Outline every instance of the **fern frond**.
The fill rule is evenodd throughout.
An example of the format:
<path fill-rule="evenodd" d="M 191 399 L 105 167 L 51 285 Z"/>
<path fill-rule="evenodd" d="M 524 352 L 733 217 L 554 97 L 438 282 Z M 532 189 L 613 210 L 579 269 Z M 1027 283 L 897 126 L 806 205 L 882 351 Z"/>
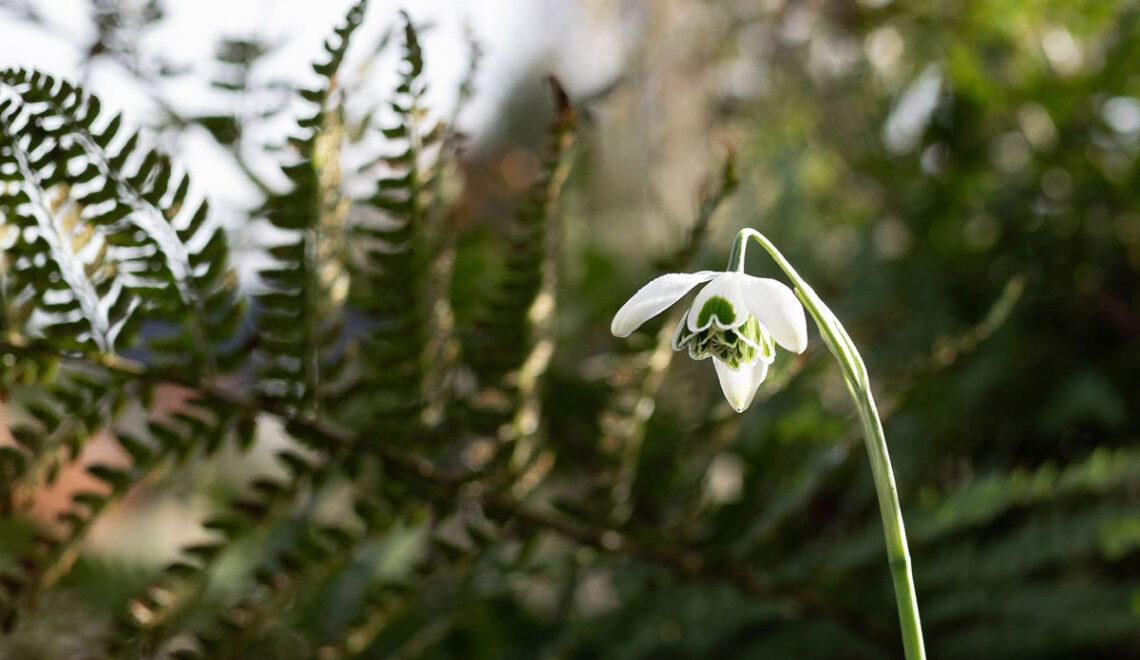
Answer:
<path fill-rule="evenodd" d="M 406 475 L 383 476 L 380 498 L 375 487 L 361 479 L 354 485 L 353 520 L 327 524 L 315 521 L 310 513 L 284 525 L 295 530 L 297 536 L 266 557 L 254 573 L 255 589 L 229 607 L 205 628 L 194 627 L 187 619 L 191 607 L 201 595 L 209 570 L 223 553 L 250 532 L 279 519 L 278 514 L 294 509 L 300 494 L 319 499 L 317 491 L 329 476 L 345 469 L 343 463 L 322 462 L 289 450 L 278 455 L 289 472 L 284 478 L 261 478 L 254 481 L 251 494 L 230 505 L 230 512 L 209 519 L 204 526 L 216 534 L 216 540 L 186 548 L 187 558 L 169 566 L 162 577 L 148 588 L 146 595 L 132 601 L 130 617 L 120 621 L 117 651 L 123 658 L 161 644 L 188 626 L 193 629 L 204 657 L 241 657 L 244 647 L 257 640 L 263 624 L 271 624 L 277 614 L 292 602 L 303 585 L 325 581 L 350 562 L 362 545 L 385 533 L 393 525 L 388 499 L 401 498 L 421 512 L 425 511 L 406 495 L 392 495 L 403 488 L 393 482 L 403 482 Z M 312 427 L 293 426 L 290 433 L 301 438 L 319 436 Z M 314 443 L 328 449 L 328 437 Z"/>
<path fill-rule="evenodd" d="M 570 169 L 578 118 L 577 112 L 555 76 L 548 78 L 554 100 L 555 115 L 548 129 L 548 139 L 539 174 L 514 217 L 509 230 L 509 248 L 503 277 L 487 303 L 487 309 L 474 330 L 472 363 L 504 392 L 509 403 L 502 412 L 508 421 L 507 435 L 515 447 L 510 463 L 514 472 L 521 474 L 534 464 L 540 467 L 527 482 L 534 486 L 548 460 L 535 462 L 541 414 L 541 383 L 554 351 L 555 340 L 553 318 L 557 300 L 558 272 L 562 233 L 559 209 L 562 188 Z"/>
<path fill-rule="evenodd" d="M 324 583 L 349 564 L 360 551 L 361 545 L 387 529 L 393 521 L 389 515 L 369 503 L 375 497 L 371 494 L 356 499 L 353 508 L 354 520 L 331 524 L 319 523 L 309 516 L 304 519 L 288 547 L 263 560 L 254 574 L 255 588 L 223 612 L 214 622 L 210 629 L 200 631 L 195 634 L 205 657 L 242 657 L 246 650 L 298 595 L 304 585 Z"/>
<path fill-rule="evenodd" d="M 1099 505 L 1048 511 L 1006 528 L 995 538 L 968 536 L 956 543 L 943 543 L 931 552 L 930 560 L 916 573 L 922 576 L 924 586 L 931 589 L 952 587 L 956 584 L 1015 583 L 1027 580 L 1056 565 L 1071 565 L 1086 560 L 1099 558 L 1106 530 L 1136 518 L 1134 505 L 1110 501 Z"/>
<path fill-rule="evenodd" d="M 186 626 L 186 618 L 202 596 L 213 568 L 225 553 L 248 536 L 273 524 L 294 508 L 299 496 L 329 474 L 330 466 L 327 462 L 307 456 L 292 449 L 283 449 L 277 456 L 284 470 L 284 475 L 258 477 L 252 480 L 245 494 L 229 502 L 226 510 L 212 515 L 202 522 L 202 527 L 212 534 L 212 539 L 182 548 L 181 557 L 165 567 L 159 576 L 148 585 L 142 594 L 131 600 L 126 616 L 120 617 L 109 647 L 120 657 L 130 657 L 157 647 Z M 178 438 L 168 430 L 152 426 L 152 430 L 168 438 Z"/>
<path fill-rule="evenodd" d="M 511 222 L 506 271 L 476 329 L 478 351 L 473 351 L 471 357 L 480 369 L 499 374 L 519 369 L 530 355 L 548 323 L 553 307 L 553 297 L 557 273 L 555 259 L 561 239 L 557 211 L 562 186 L 568 173 L 578 114 L 555 78 L 551 77 L 550 82 L 555 103 L 555 116 L 548 129 L 548 141 L 538 176 Z"/>
<path fill-rule="evenodd" d="M 1096 581 L 1077 575 L 1059 578 L 1054 576 L 1039 580 L 1021 580 L 996 589 L 991 585 L 966 583 L 952 593 L 928 600 L 923 614 L 939 624 L 937 635 L 932 635 L 932 651 L 944 657 L 1004 658 L 1013 656 L 1038 657 L 1093 657 L 1112 648 L 1130 649 L 1136 634 L 1135 614 L 1132 608 L 1140 582 L 1133 578 Z M 1108 650 L 1109 657 L 1116 654 Z"/>
<path fill-rule="evenodd" d="M 75 216 L 84 232 L 97 234 L 107 250 L 98 254 L 113 264 L 112 271 L 103 275 L 107 284 L 92 283 L 97 292 L 120 296 L 105 306 L 108 325 L 119 344 L 129 346 L 144 317 L 166 325 L 148 345 L 155 358 L 206 370 L 210 375 L 227 370 L 243 358 L 232 342 L 243 314 L 235 294 L 236 282 L 228 268 L 228 249 L 221 228 L 207 221 L 208 209 L 205 201 L 193 208 L 188 202 L 191 183 L 186 176 L 176 177 L 165 155 L 139 148 L 139 134 L 121 137 L 121 116 L 102 122 L 101 102 L 78 87 L 35 71 L 0 70 L 0 83 L 16 95 L 14 105 L 27 112 L 31 125 L 26 132 L 36 144 L 57 139 L 58 148 L 51 150 L 54 180 L 38 183 L 64 183 L 78 208 Z M 123 297 L 116 287 L 130 291 L 134 300 Z M 105 351 L 111 347 L 110 341 L 96 348 Z"/>
<path fill-rule="evenodd" d="M 1122 448 L 1115 450 L 1099 449 L 1085 459 L 1060 468 L 1052 464 L 1045 464 L 1033 470 L 1020 469 L 983 478 L 940 497 L 927 495 L 932 500 L 908 513 L 916 554 L 952 539 L 959 540 L 958 554 L 976 558 L 990 544 L 1021 544 L 1030 558 L 1020 565 L 1028 572 L 1067 554 L 1110 554 L 1097 540 L 1056 539 L 1056 543 L 1040 541 L 1050 533 L 1041 530 L 1062 530 L 1064 524 L 1048 517 L 1032 518 L 1025 528 L 1015 524 L 1017 515 L 1040 514 L 1040 507 L 1064 505 L 1070 509 L 1071 522 L 1095 531 L 1098 539 L 1122 518 L 1114 513 L 1116 504 L 1109 502 L 1105 513 L 1088 504 L 1095 498 L 1115 493 L 1123 494 L 1133 487 L 1140 472 L 1140 451 Z M 880 535 L 873 522 L 849 533 L 847 540 L 837 543 L 829 539 L 804 546 L 783 568 L 782 578 L 791 581 L 807 580 L 808 576 L 824 574 L 834 577 L 857 574 L 879 564 L 881 557 Z M 994 549 L 993 553 L 994 575 L 999 575 L 1003 567 L 1002 558 L 1009 550 Z M 915 563 L 917 574 L 928 570 L 921 560 Z M 939 581 L 936 568 L 932 581 Z"/>
<path fill-rule="evenodd" d="M 191 396 L 177 409 L 154 413 L 141 434 L 120 428 L 129 401 L 150 401 L 154 395 L 147 390 L 172 380 L 167 378 L 145 379 L 142 366 L 105 353 L 92 356 L 62 355 L 48 345 L 25 342 L 9 336 L 2 349 L 6 359 L 24 368 L 37 363 L 54 363 L 43 384 L 36 392 L 20 394 L 24 407 L 35 423 L 22 423 L 11 428 L 26 454 L 22 467 L 35 466 L 26 456 L 38 457 L 45 473 L 64 461 L 75 460 L 82 443 L 99 431 L 107 431 L 130 459 L 125 465 L 91 464 L 85 470 L 101 486 L 74 493 L 72 505 L 59 515 L 60 534 L 42 532 L 37 538 L 34 549 L 20 560 L 21 573 L 6 575 L 8 591 L 1 606 L 8 607 L 21 598 L 27 601 L 68 571 L 91 525 L 110 503 L 125 496 L 132 487 L 163 466 L 184 462 L 197 451 L 208 453 L 216 449 L 225 437 L 248 430 L 242 428 L 248 411 L 233 408 L 231 401 Z M 18 483 L 22 488 L 33 489 L 35 484 Z M 57 459 L 54 455 L 67 455 L 67 459 Z"/>
<path fill-rule="evenodd" d="M 26 509 L 36 491 L 54 482 L 61 468 L 77 459 L 81 448 L 90 437 L 113 422 L 126 398 L 122 383 L 97 372 L 62 369 L 56 366 L 50 384 L 22 394 L 22 407 L 31 419 L 15 424 L 8 429 L 18 444 L 10 449 L 11 470 L 6 474 L 9 488 L 4 511 Z M 21 604 L 34 598 L 67 570 L 84 535 L 113 494 L 113 488 L 108 484 L 102 491 L 85 491 L 74 493 L 71 506 L 59 513 L 55 522 L 57 530 L 37 532 L 31 549 L 21 557 L 16 566 L 4 573 L 0 598 L 0 618 L 9 626 Z"/>
<path fill-rule="evenodd" d="M 336 101 L 337 75 L 353 34 L 362 21 L 367 0 L 362 0 L 351 7 L 342 26 L 335 29 L 335 37 L 324 42 L 328 60 L 312 66 L 323 82 L 319 88 L 301 91 L 301 96 L 313 106 L 313 114 L 297 121 L 303 134 L 290 140 L 300 160 L 282 168 L 292 187 L 288 192 L 267 198 L 263 211 L 269 223 L 289 236 L 269 251 L 277 264 L 260 272 L 268 291 L 256 297 L 258 305 L 257 325 L 263 394 L 288 403 L 309 414 L 316 414 L 324 408 L 331 391 L 348 376 L 342 339 L 348 276 L 344 266 L 347 247 L 344 231 L 350 202 L 341 193 L 340 151 L 344 132 L 343 114 Z"/>
<path fill-rule="evenodd" d="M 206 203 L 189 206 L 189 178 L 176 176 L 164 156 L 140 148 L 138 133 L 120 138 L 121 117 L 103 121 L 99 99 L 70 84 L 34 71 L 0 70 L 0 171 L 5 172 L 0 208 L 15 234 L 6 251 L 4 280 L 6 340 L 27 348 L 27 335 L 43 334 L 53 346 L 98 356 L 94 370 L 70 371 L 72 377 L 45 384 L 47 403 L 27 407 L 40 423 L 17 429 L 34 459 L 36 448 L 69 447 L 74 455 L 82 441 L 101 428 L 111 428 L 126 397 L 120 390 L 132 374 L 100 368 L 116 359 L 115 350 L 145 347 L 150 361 L 163 366 L 191 369 L 207 383 L 221 372 L 234 370 L 245 358 L 232 342 L 244 313 L 236 297 L 236 281 L 228 269 L 228 248 L 220 228 L 209 223 Z M 63 514 L 64 536 L 40 538 L 35 554 L 24 561 L 30 593 L 64 570 L 89 525 L 110 500 L 121 496 L 165 457 L 184 460 L 200 447 L 211 452 L 242 419 L 225 405 L 192 400 L 167 421 L 151 420 L 148 443 L 119 436 L 120 443 L 134 461 L 130 468 L 90 465 L 89 474 L 105 484 L 104 492 L 80 493 L 71 509 Z M 87 391 L 69 386 L 76 374 L 86 374 Z M 144 342 L 136 337 L 144 319 L 150 325 Z M 105 387 L 98 395 L 89 395 L 102 376 Z M 51 471 L 51 455 L 45 455 L 41 470 Z M 149 399 L 146 386 L 131 394 Z"/>
<path fill-rule="evenodd" d="M 422 611 L 422 594 L 434 590 L 418 586 L 440 583 L 443 588 L 452 589 L 470 579 L 470 571 L 479 560 L 491 553 L 487 548 L 493 544 L 487 538 L 480 539 L 476 533 L 468 534 L 472 542 L 456 543 L 440 531 L 441 524 L 437 522 L 426 537 L 423 555 L 407 568 L 406 574 L 373 579 L 364 591 L 355 607 L 356 613 L 334 640 L 327 641 L 321 648 L 321 652 L 331 658 L 343 659 L 381 655 L 385 657 L 420 657 L 435 628 L 442 622 L 446 630 L 446 616 L 437 612 L 427 613 Z M 437 626 L 407 626 L 407 618 L 430 617 Z M 403 523 L 410 528 L 417 524 L 416 517 L 426 517 L 426 510 L 413 508 L 413 515 Z M 452 532 L 463 535 L 463 522 L 455 521 L 458 526 Z"/>
<path fill-rule="evenodd" d="M 442 365 L 450 362 L 450 311 L 447 293 L 452 261 L 440 215 L 431 213 L 432 192 L 439 173 L 438 149 L 444 133 L 443 124 L 429 124 L 422 99 L 427 87 L 423 77 L 424 61 L 417 31 L 409 16 L 404 13 L 404 41 L 398 82 L 391 105 L 396 123 L 380 130 L 387 143 L 399 150 L 380 159 L 386 170 L 377 182 L 375 193 L 366 201 L 374 213 L 353 226 L 352 232 L 362 245 L 363 257 L 356 262 L 353 283 L 353 301 L 370 319 L 375 329 L 360 345 L 365 364 L 361 386 L 369 393 L 371 409 L 365 415 L 371 422 L 385 422 L 396 436 L 405 436 L 421 424 L 425 404 L 440 395 Z"/>
<path fill-rule="evenodd" d="M 1018 469 L 1006 474 L 997 474 L 982 478 L 942 497 L 923 510 L 912 525 L 914 537 L 921 543 L 931 543 L 984 525 L 1017 508 L 1045 504 L 1081 496 L 1091 497 L 1136 486 L 1140 472 L 1140 450 L 1125 448 L 1113 449 L 1099 448 L 1084 459 L 1062 467 L 1048 462 L 1032 470 Z"/>
<path fill-rule="evenodd" d="M 22 571 L 21 575 L 7 574 L 2 582 L 7 586 L 4 601 L 0 606 L 0 613 L 9 624 L 22 603 L 32 599 L 68 572 L 79 553 L 88 531 L 98 518 L 112 503 L 125 497 L 130 489 L 173 459 L 178 448 L 145 440 L 112 427 L 109 432 L 131 459 L 128 465 L 91 464 L 86 466 L 87 474 L 101 484 L 98 488 L 82 490 L 73 494 L 70 506 L 58 515 L 58 522 L 64 527 L 61 534 L 42 533 L 36 536 L 32 552 L 23 556 L 19 564 Z"/>
<path fill-rule="evenodd" d="M 61 155 L 71 147 L 42 126 L 42 119 L 17 99 L 5 98 L 0 104 L 0 171 L 4 172 L 0 201 L 0 214 L 4 218 L 8 240 L 5 252 L 5 330 L 21 334 L 39 332 L 63 345 L 82 350 L 109 351 L 131 307 L 130 298 L 114 278 L 114 267 L 107 263 L 107 241 L 82 220 L 87 205 L 72 198 L 70 184 L 66 178 L 66 158 Z"/>
<path fill-rule="evenodd" d="M 458 129 L 459 120 L 474 96 L 481 63 L 484 55 L 481 45 L 468 30 L 464 35 L 468 52 L 467 68 L 457 87 L 457 98 L 446 124 L 439 126 L 443 133 L 434 166 L 434 172 L 430 179 L 432 191 L 428 214 L 435 219 L 445 212 L 445 207 L 454 200 L 449 199 L 449 192 L 445 183 L 452 174 L 449 170 L 458 166 L 459 157 L 467 139 L 466 135 Z M 454 250 L 456 236 L 451 232 L 444 232 L 442 250 Z"/>
<path fill-rule="evenodd" d="M 31 491 L 54 482 L 60 466 L 76 459 L 88 439 L 112 421 L 127 396 L 123 390 L 124 382 L 108 379 L 105 374 L 54 367 L 51 378 L 38 387 L 20 391 L 15 402 L 32 418 L 32 423 L 16 422 L 8 429 L 24 454 L 26 471 L 14 476 L 21 480 L 8 495 L 14 500 L 22 499 L 22 491 Z M 14 508 L 21 508 L 18 502 Z"/>
<path fill-rule="evenodd" d="M 433 152 L 425 168 L 425 186 L 428 197 L 424 237 L 429 252 L 426 283 L 423 294 L 431 304 L 427 319 L 427 332 L 423 358 L 425 366 L 421 388 L 424 398 L 423 422 L 430 427 L 438 427 L 452 401 L 451 377 L 459 360 L 460 344 L 455 331 L 454 311 L 451 300 L 451 286 L 454 275 L 459 234 L 453 226 L 453 214 L 448 206 L 456 195 L 448 181 L 459 176 L 460 154 L 466 137 L 457 129 L 460 116 L 472 98 L 482 56 L 482 50 L 472 34 L 465 34 L 469 52 L 467 69 L 458 87 L 457 99 L 447 122 L 434 125 L 421 141 L 421 150 Z"/>

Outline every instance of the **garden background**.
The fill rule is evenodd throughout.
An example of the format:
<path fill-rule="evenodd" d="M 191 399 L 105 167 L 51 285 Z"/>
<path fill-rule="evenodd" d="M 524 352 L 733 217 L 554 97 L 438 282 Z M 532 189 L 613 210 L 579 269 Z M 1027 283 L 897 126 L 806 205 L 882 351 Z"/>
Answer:
<path fill-rule="evenodd" d="M 44 452 L 42 472 L 5 467 L 0 566 L 21 583 L 6 596 L 11 631 L 0 638 L 0 657 L 25 660 L 205 652 L 207 658 L 894 658 L 902 654 L 871 474 L 842 377 L 814 328 L 805 355 L 781 354 L 753 406 L 738 416 L 724 402 L 711 368 L 667 350 L 673 327 L 657 320 L 625 341 L 608 333 L 613 312 L 652 276 L 671 270 L 722 269 L 737 230 L 752 226 L 770 237 L 842 320 L 865 357 L 882 414 L 903 505 L 929 654 L 937 658 L 1114 658 L 1140 656 L 1140 99 L 1140 8 L 1125 0 L 1069 1 L 503 0 L 408 2 L 415 49 L 396 4 L 373 1 L 334 74 L 308 68 L 353 2 L 81 0 L 0 1 L 0 67 L 32 67 L 84 86 L 189 174 L 227 238 L 239 299 L 265 293 L 274 208 L 298 180 L 282 172 L 306 100 L 297 90 L 333 80 L 345 132 L 336 181 L 346 201 L 371 196 L 382 136 L 368 127 L 400 120 L 387 104 L 410 69 L 424 82 L 423 112 L 449 123 L 441 221 L 453 260 L 438 297 L 449 302 L 455 365 L 441 358 L 447 406 L 427 396 L 415 428 L 371 420 L 367 390 L 347 388 L 335 417 L 344 427 L 398 447 L 408 457 L 465 474 L 430 490 L 388 486 L 387 471 L 352 453 L 336 458 L 337 474 L 291 493 L 178 579 L 176 615 L 149 627 L 181 552 L 214 538 L 201 522 L 241 500 L 256 475 L 282 476 L 275 455 L 295 445 L 288 415 L 258 417 L 250 442 L 194 447 L 134 480 L 61 555 L 22 574 L 39 534 L 65 534 L 75 492 L 100 486 L 90 464 L 131 465 L 138 457 L 89 424 L 76 456 Z M 385 517 L 333 552 L 295 567 L 283 559 L 319 521 L 339 521 L 369 487 Z M 26 389 L 6 363 L 4 416 L 11 424 L 28 417 Z M 344 309 L 345 342 L 379 327 L 349 304 Z M 534 280 L 505 299 L 494 292 L 532 259 Z M 177 409 L 181 390 L 159 390 L 149 410 Z M 234 392 L 258 389 L 240 368 L 220 383 Z M 749 272 L 776 277 L 777 271 L 754 249 Z M 352 200 L 345 217 L 367 214 Z"/>

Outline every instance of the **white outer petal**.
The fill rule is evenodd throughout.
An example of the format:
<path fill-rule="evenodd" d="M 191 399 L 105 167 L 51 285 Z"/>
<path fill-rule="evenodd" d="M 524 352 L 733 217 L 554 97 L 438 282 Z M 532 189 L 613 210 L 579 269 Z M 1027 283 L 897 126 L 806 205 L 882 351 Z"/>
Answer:
<path fill-rule="evenodd" d="M 618 337 L 626 337 L 648 320 L 660 313 L 673 304 L 696 286 L 717 276 L 718 271 L 701 271 L 694 273 L 675 273 L 663 275 L 649 282 L 631 297 L 616 313 L 611 324 L 611 333 Z"/>
<path fill-rule="evenodd" d="M 790 288 L 777 280 L 743 275 L 739 285 L 748 310 L 757 320 L 767 328 L 776 342 L 784 348 L 795 353 L 802 353 L 807 347 L 808 339 L 805 313 L 802 304 Z"/>
<path fill-rule="evenodd" d="M 735 370 L 718 359 L 714 358 L 713 363 L 724 394 L 731 407 L 738 413 L 742 412 L 751 404 L 760 385 L 766 377 L 769 364 L 763 360 L 759 360 L 753 365 L 742 365 L 739 370 Z"/>
<path fill-rule="evenodd" d="M 722 272 L 716 274 L 715 279 L 698 293 L 690 309 L 687 322 L 690 330 L 696 332 L 706 330 L 715 322 L 719 329 L 730 329 L 738 327 L 746 322 L 749 314 L 746 302 L 740 290 L 740 281 L 742 277 L 747 277 L 735 272 Z M 735 316 L 733 321 L 728 324 L 721 324 L 719 315 L 712 317 L 702 326 L 698 325 L 698 320 L 701 310 L 706 302 L 713 296 L 718 296 L 724 298 L 732 305 Z"/>
<path fill-rule="evenodd" d="M 685 332 L 687 317 L 690 310 L 686 310 L 683 314 L 676 328 L 672 342 L 672 349 L 675 351 L 680 351 L 686 345 L 680 342 Z M 688 336 L 691 340 L 692 335 Z"/>

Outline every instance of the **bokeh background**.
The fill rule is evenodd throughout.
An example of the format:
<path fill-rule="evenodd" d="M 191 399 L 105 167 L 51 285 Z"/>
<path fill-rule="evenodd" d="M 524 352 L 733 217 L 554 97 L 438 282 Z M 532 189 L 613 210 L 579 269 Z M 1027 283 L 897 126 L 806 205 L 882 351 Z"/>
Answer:
<path fill-rule="evenodd" d="M 611 314 L 682 246 L 698 218 L 710 223 L 690 267 L 722 268 L 734 232 L 751 225 L 771 237 L 840 317 L 864 353 L 881 407 L 907 522 L 930 655 L 938 658 L 1140 657 L 1140 117 L 1140 8 L 1127 0 L 984 2 L 716 0 L 418 0 L 405 7 L 422 29 L 431 105 L 446 114 L 470 65 L 469 34 L 482 50 L 473 100 L 456 121 L 468 135 L 454 227 L 460 239 L 453 304 L 460 324 L 479 315 L 472 301 L 501 259 L 503 224 L 537 174 L 551 110 L 543 76 L 556 72 L 580 113 L 579 145 L 563 202 L 564 235 L 554 357 L 544 390 L 545 438 L 557 458 L 544 491 L 667 553 L 678 548 L 699 553 L 703 563 L 688 571 L 543 537 L 512 568 L 475 566 L 463 581 L 435 577 L 370 657 L 485 658 L 898 658 L 893 602 L 869 468 L 841 377 L 817 336 L 802 358 L 782 357 L 754 407 L 739 416 L 726 407 L 709 365 L 679 358 L 649 370 L 659 321 L 625 342 L 609 337 Z M 0 2 L 0 64 L 33 66 L 81 82 L 150 135 L 191 173 L 230 233 L 243 286 L 255 289 L 261 237 L 248 216 L 267 190 L 284 185 L 278 168 L 295 98 L 323 39 L 351 3 L 272 0 L 4 0 Z M 119 605 L 201 530 L 195 522 L 283 440 L 267 427 L 251 455 L 225 455 L 143 487 L 100 521 L 62 592 L 0 644 L 0 658 L 80 658 Z M 389 575 L 414 560 L 415 541 L 371 549 L 338 584 L 340 591 L 267 632 L 258 657 L 310 657 L 301 639 L 341 626 L 354 604 L 354 579 L 382 560 Z M 397 7 L 376 3 L 350 55 L 348 107 L 384 98 L 395 82 L 396 48 L 373 53 L 397 26 Z M 244 564 L 220 565 L 210 598 L 226 601 L 228 574 Z M 41 493 L 35 515 L 47 521 L 62 494 Z M 720 201 L 729 158 L 736 187 Z M 774 274 L 755 250 L 751 272 Z"/>

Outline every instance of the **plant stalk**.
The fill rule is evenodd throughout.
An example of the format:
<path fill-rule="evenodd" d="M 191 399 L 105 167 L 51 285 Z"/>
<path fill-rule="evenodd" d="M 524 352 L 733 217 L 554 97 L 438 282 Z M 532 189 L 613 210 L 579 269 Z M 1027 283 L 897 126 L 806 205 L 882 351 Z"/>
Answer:
<path fill-rule="evenodd" d="M 853 342 L 838 319 L 770 241 L 754 229 L 744 228 L 734 241 L 728 268 L 743 272 L 748 239 L 754 239 L 765 249 L 794 285 L 796 293 L 815 321 L 826 344 L 841 366 L 848 389 L 856 405 L 873 474 L 883 525 L 889 563 L 900 621 L 906 660 L 925 660 L 925 650 L 907 540 L 897 490 L 883 428 L 877 410 L 864 363 Z"/>

